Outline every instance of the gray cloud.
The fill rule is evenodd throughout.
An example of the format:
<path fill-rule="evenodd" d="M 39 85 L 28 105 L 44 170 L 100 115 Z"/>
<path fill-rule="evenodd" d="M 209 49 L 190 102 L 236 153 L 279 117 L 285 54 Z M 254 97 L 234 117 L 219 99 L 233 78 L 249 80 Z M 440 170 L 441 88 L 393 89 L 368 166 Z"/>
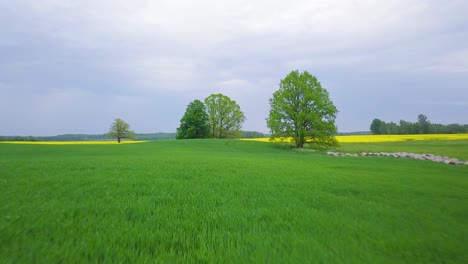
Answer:
<path fill-rule="evenodd" d="M 16 1 L 0 1 L 0 23 L 5 26 L 0 28 L 0 90 L 1 94 L 0 118 L 7 121 L 0 129 L 0 134 L 104 133 L 114 117 L 123 117 L 139 132 L 174 131 L 187 104 L 194 99 L 203 99 L 211 93 L 224 93 L 239 103 L 248 118 L 243 129 L 267 131 L 265 123 L 269 108 L 268 100 L 286 74 L 295 69 L 306 70 L 317 76 L 332 98 L 340 111 L 337 122 L 340 131 L 366 130 L 374 117 L 395 121 L 401 119 L 414 120 L 419 113 L 427 114 L 431 121 L 444 123 L 453 122 L 467 123 L 468 73 L 468 30 L 468 18 L 464 13 L 468 8 L 466 1 L 358 1 L 195 1 L 94 1 L 20 0 Z"/>

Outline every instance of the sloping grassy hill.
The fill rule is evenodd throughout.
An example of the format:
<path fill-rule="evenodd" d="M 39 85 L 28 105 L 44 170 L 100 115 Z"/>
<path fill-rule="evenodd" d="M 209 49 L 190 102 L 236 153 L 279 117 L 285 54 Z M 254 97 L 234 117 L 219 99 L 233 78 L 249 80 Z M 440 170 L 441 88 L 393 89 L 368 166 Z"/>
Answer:
<path fill-rule="evenodd" d="M 0 262 L 42 263 L 71 262 L 196 262 L 361 263 L 421 263 L 446 262 L 465 263 L 468 258 L 468 166 L 451 166 L 425 161 L 373 157 L 357 158 L 348 157 L 338 158 L 315 153 L 286 150 L 272 143 L 225 140 L 177 140 L 125 145 L 0 145 Z"/>

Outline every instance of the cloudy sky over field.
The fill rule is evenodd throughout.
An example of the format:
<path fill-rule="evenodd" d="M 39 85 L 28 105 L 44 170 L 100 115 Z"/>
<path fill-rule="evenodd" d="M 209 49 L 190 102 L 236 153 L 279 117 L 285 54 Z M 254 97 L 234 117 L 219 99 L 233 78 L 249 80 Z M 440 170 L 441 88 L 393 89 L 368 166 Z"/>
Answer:
<path fill-rule="evenodd" d="M 468 1 L 411 1 L 327 1 L 278 1 L 274 0 L 256 1 L 206 1 L 80 0 L 0 0 L 0 135 L 52 135 L 68 133 L 106 133 L 114 118 L 121 117 L 138 132 L 174 132 L 189 102 L 195 99 L 203 99 L 212 93 L 223 93 L 235 100 L 246 114 L 244 129 L 268 132 L 265 122 L 269 109 L 268 101 L 282 79 L 292 70 L 306 70 L 316 76 L 329 93 L 340 112 L 337 121 L 339 132 L 368 130 L 372 119 L 377 117 L 387 121 L 416 120 L 418 113 L 426 114 L 433 123 L 468 123 Z"/>

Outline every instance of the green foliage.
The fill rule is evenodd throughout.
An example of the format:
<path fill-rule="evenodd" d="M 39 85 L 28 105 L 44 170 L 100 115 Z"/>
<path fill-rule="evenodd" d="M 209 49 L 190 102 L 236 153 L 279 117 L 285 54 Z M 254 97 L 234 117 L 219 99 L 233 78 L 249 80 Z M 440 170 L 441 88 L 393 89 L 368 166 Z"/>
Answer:
<path fill-rule="evenodd" d="M 231 262 L 248 263 L 397 263 L 466 263 L 468 253 L 466 249 L 468 185 L 467 168 L 424 161 L 371 157 L 357 158 L 340 158 L 314 153 L 285 150 L 272 143 L 225 140 L 173 140 L 125 145 L 91 145 L 57 146 L 0 144 L 0 263 L 227 263 Z M 467 154 L 467 145 L 446 147 Z"/>
<path fill-rule="evenodd" d="M 371 124 L 370 129 L 372 134 L 447 134 L 468 133 L 468 125 L 452 124 L 447 125 L 437 124 L 432 124 L 428 119 L 426 115 L 420 114 L 417 122 L 411 122 L 403 120 L 400 120 L 399 124 L 392 122 L 387 123 L 379 119 L 374 119 Z"/>
<path fill-rule="evenodd" d="M 108 134 L 109 137 L 116 138 L 119 143 L 121 142 L 121 139 L 127 138 L 131 139 L 135 138 L 135 136 L 134 132 L 130 130 L 130 125 L 121 119 L 117 118 L 119 119 L 115 119 L 111 126 L 109 131 Z"/>
<path fill-rule="evenodd" d="M 397 124 L 393 122 L 388 122 L 390 123 L 384 123 L 383 126 L 383 130 L 381 131 L 386 131 L 386 134 L 400 134 L 400 128 Z"/>
<path fill-rule="evenodd" d="M 377 118 L 373 120 L 370 127 L 370 130 L 372 134 L 384 134 L 382 133 L 383 127 L 383 123 L 379 118 L 378 120 Z"/>
<path fill-rule="evenodd" d="M 256 131 L 242 131 L 242 138 L 262 138 L 270 136 L 268 134 L 268 136 L 263 133 Z"/>
<path fill-rule="evenodd" d="M 421 114 L 419 115 L 418 116 L 418 123 L 420 130 L 419 132 L 422 134 L 428 134 L 430 131 L 430 123 L 426 115 Z"/>
<path fill-rule="evenodd" d="M 241 130 L 242 124 L 246 119 L 244 113 L 240 110 L 240 106 L 233 100 L 232 100 L 227 96 L 220 94 L 210 94 L 204 101 L 207 111 L 209 119 L 210 129 L 210 134 L 212 138 L 240 138 L 242 134 Z"/>
<path fill-rule="evenodd" d="M 135 139 L 138 140 L 158 140 L 175 139 L 176 137 L 176 133 L 168 133 L 161 132 L 157 133 L 136 133 L 135 135 Z"/>
<path fill-rule="evenodd" d="M 267 125 L 271 131 L 271 137 L 293 137 L 295 144 L 297 148 L 302 148 L 306 142 L 331 146 L 337 144 L 334 136 L 337 132 L 335 121 L 337 110 L 330 98 L 327 90 L 322 88 L 316 77 L 310 74 L 306 71 L 300 73 L 296 70 L 287 75 L 285 79 L 281 80 L 280 87 L 269 100 L 271 108 L 267 121 Z"/>
<path fill-rule="evenodd" d="M 43 139 L 39 137 L 28 136 L 0 136 L 0 141 L 40 141 Z"/>
<path fill-rule="evenodd" d="M 397 125 L 397 124 L 393 122 L 387 123 L 379 119 L 374 119 L 371 124 L 370 129 L 371 133 L 376 135 L 385 134 L 399 134 L 401 129 L 401 127 Z"/>
<path fill-rule="evenodd" d="M 210 129 L 208 117 L 204 104 L 199 100 L 195 100 L 189 104 L 184 115 L 180 121 L 180 125 L 177 129 L 176 139 L 186 139 L 205 138 L 209 138 L 209 129 Z"/>

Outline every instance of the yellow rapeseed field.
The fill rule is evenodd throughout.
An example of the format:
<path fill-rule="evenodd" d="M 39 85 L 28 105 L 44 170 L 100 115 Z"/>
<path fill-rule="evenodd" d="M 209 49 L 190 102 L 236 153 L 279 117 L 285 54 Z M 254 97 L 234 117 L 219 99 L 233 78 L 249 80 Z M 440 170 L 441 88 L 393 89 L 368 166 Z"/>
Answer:
<path fill-rule="evenodd" d="M 13 144 L 28 144 L 47 145 L 104 145 L 119 144 L 117 141 L 4 141 L 0 141 L 0 143 Z M 130 144 L 146 142 L 147 141 L 122 141 L 120 144 Z"/>
<path fill-rule="evenodd" d="M 336 136 L 338 142 L 343 143 L 349 143 L 370 142 L 393 142 L 398 141 L 421 140 L 457 140 L 468 139 L 468 134 L 423 134 L 419 135 L 363 135 L 341 136 Z"/>
<path fill-rule="evenodd" d="M 354 143 L 377 142 L 394 142 L 398 141 L 421 140 L 468 140 L 468 134 L 422 134 L 420 135 L 358 135 L 340 136 L 336 136 L 337 141 L 341 143 Z M 270 142 L 270 138 L 253 138 L 251 139 L 242 139 L 245 140 L 257 141 L 266 142 Z M 292 138 L 285 138 L 283 139 L 274 139 L 273 142 L 290 142 Z"/>

